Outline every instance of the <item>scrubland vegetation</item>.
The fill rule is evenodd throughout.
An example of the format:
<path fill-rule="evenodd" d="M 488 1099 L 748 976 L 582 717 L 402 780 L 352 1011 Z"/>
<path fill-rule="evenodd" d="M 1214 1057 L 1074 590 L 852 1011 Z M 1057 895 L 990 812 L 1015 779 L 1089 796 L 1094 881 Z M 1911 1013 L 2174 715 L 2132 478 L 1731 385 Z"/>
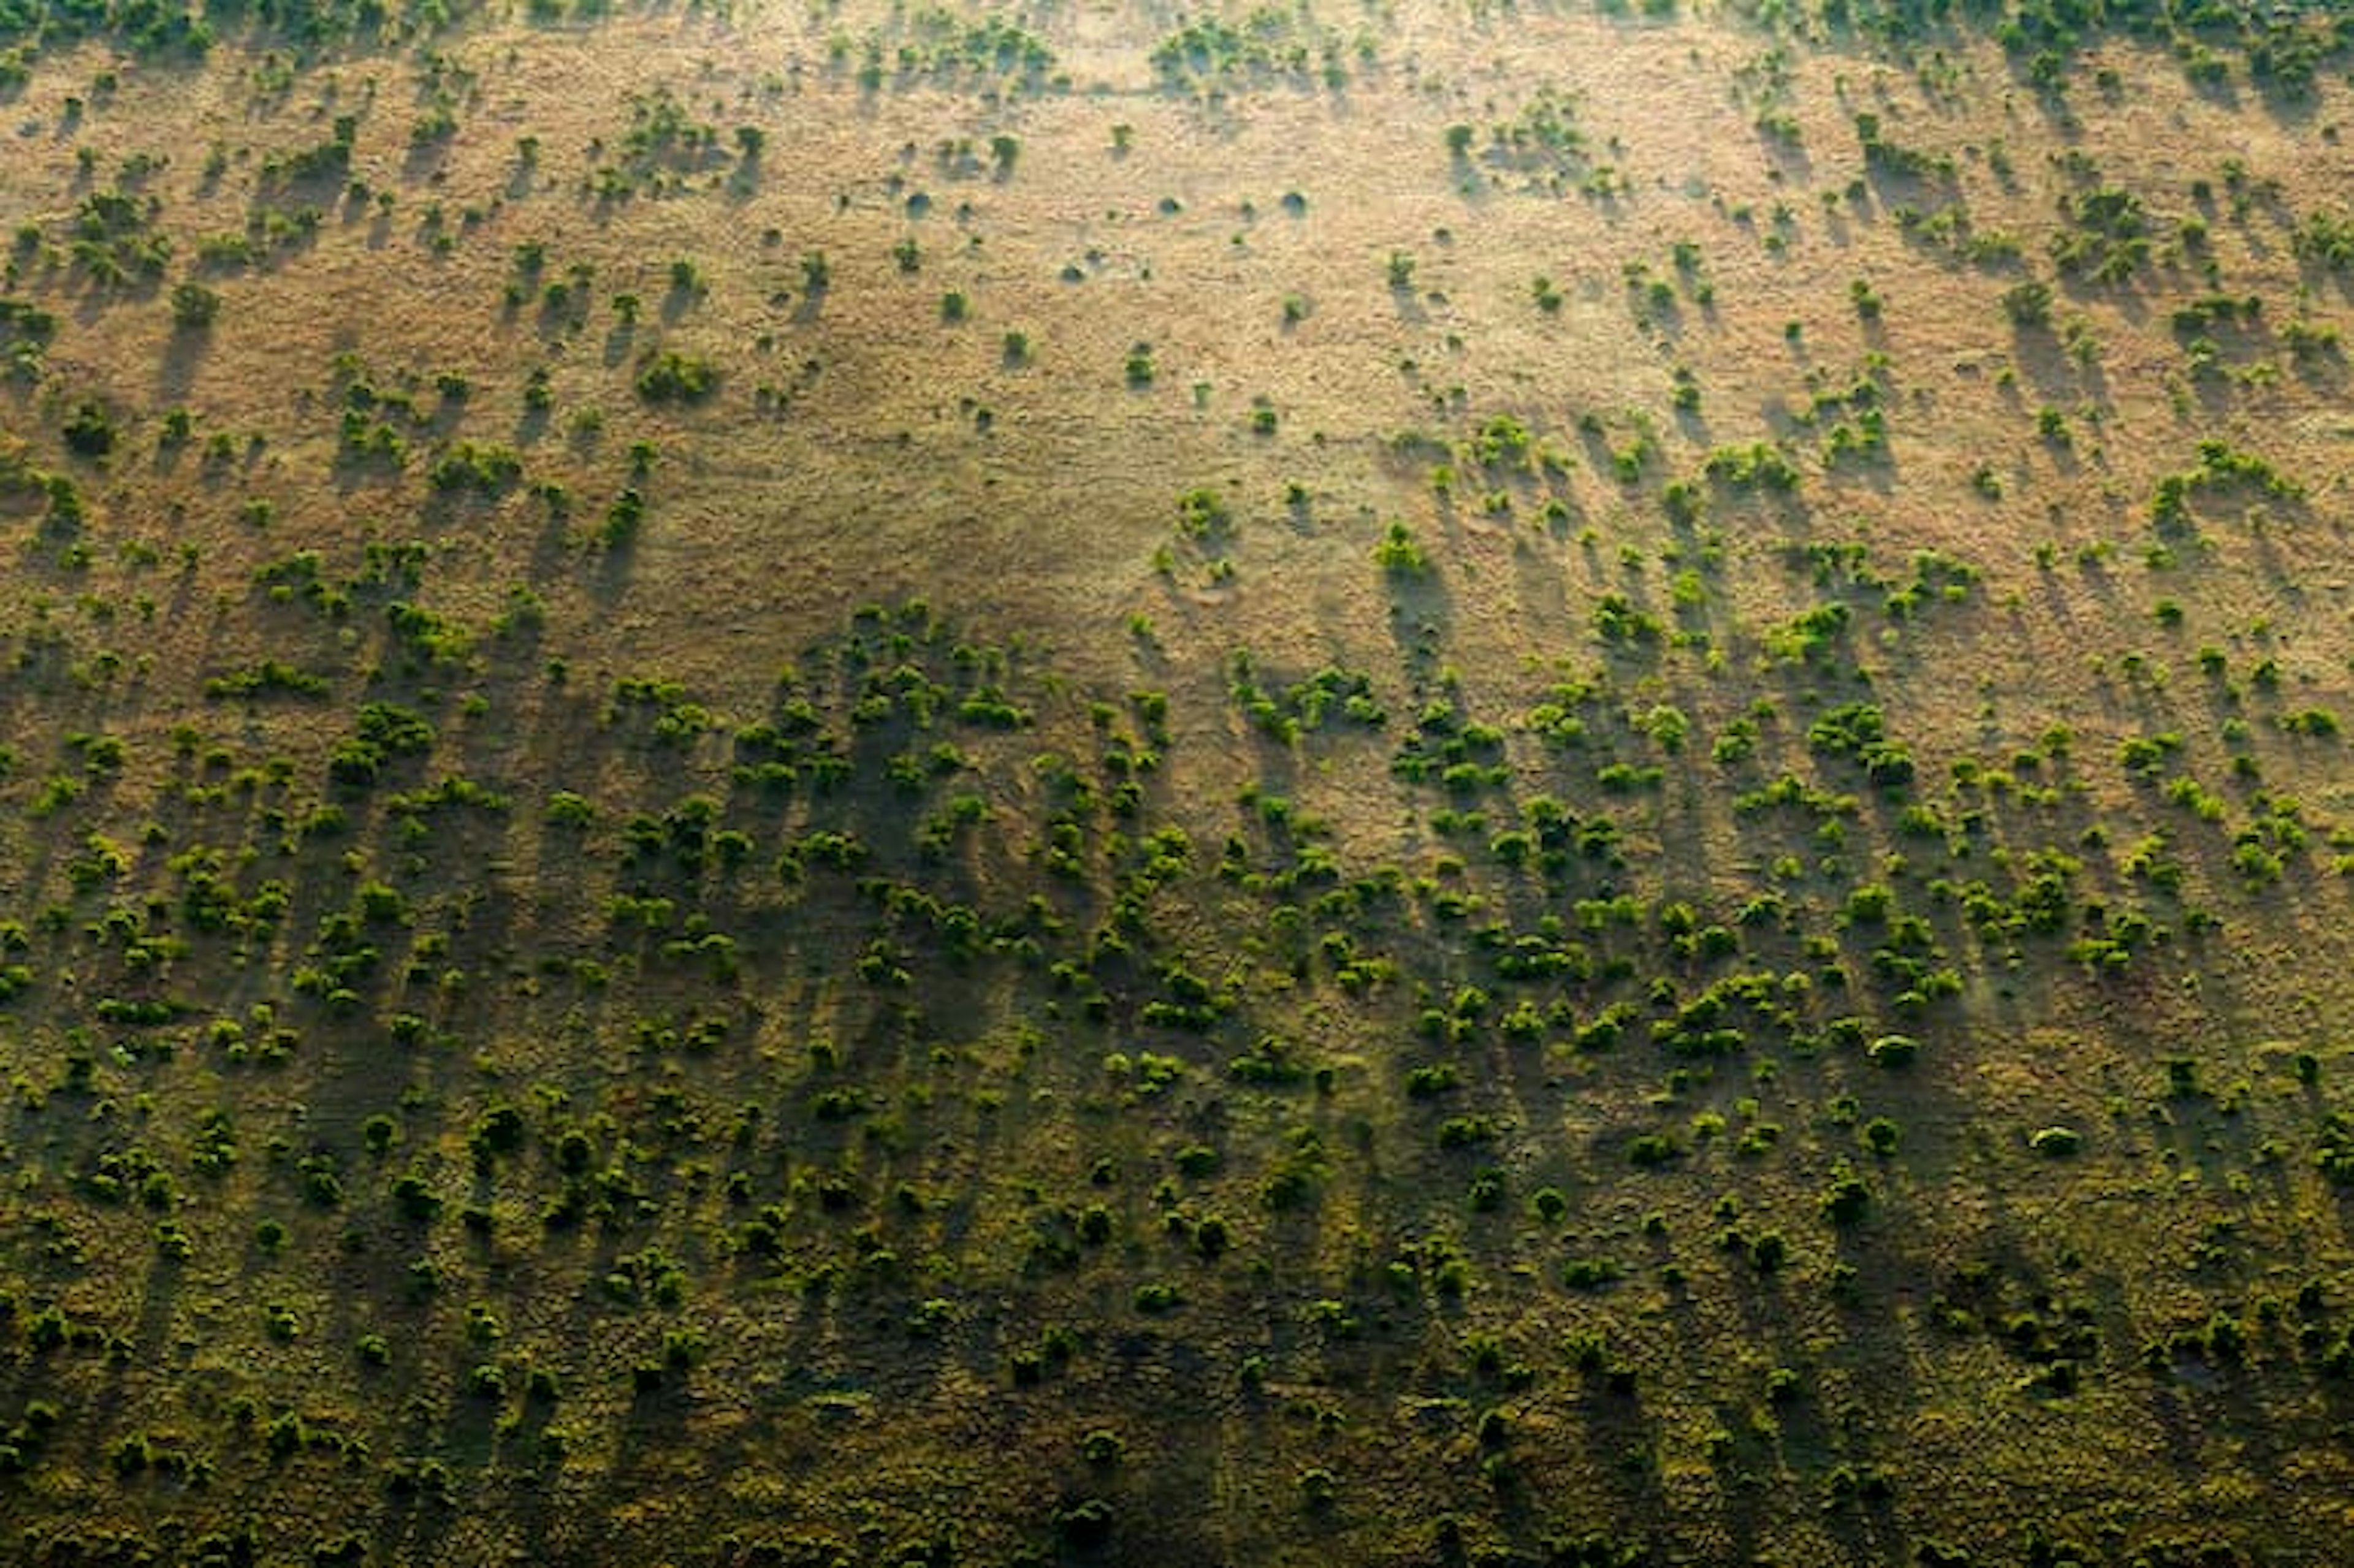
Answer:
<path fill-rule="evenodd" d="M 1150 5 L 0 0 L 0 1557 L 29 1563 L 1787 1563 L 2253 1565 L 2354 1557 L 2354 1085 L 2347 322 L 2354 311 L 2354 24 L 2327 12 L 2177 0 Z"/>

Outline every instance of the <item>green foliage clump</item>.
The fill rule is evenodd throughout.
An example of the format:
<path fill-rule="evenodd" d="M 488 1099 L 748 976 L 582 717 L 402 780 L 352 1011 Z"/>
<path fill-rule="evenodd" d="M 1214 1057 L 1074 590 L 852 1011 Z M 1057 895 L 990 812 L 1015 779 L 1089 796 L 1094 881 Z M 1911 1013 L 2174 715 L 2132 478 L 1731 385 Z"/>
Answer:
<path fill-rule="evenodd" d="M 640 365 L 633 385 L 639 397 L 652 403 L 697 403 L 708 398 L 717 388 L 720 372 L 709 360 L 667 348 L 649 355 Z"/>
<path fill-rule="evenodd" d="M 336 745 L 329 758 L 329 774 L 337 783 L 358 789 L 374 782 L 388 760 L 429 751 L 437 739 L 433 726 L 417 713 L 390 703 L 369 702 L 360 708 L 354 732 Z"/>

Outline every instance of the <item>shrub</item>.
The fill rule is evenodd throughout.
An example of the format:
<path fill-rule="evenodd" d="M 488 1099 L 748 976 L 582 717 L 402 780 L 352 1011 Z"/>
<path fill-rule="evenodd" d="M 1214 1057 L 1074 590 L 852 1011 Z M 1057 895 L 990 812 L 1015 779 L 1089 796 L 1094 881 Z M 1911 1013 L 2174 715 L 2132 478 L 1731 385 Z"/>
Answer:
<path fill-rule="evenodd" d="M 1474 1147 L 1492 1141 L 1496 1136 L 1496 1127 L 1488 1118 L 1475 1116 L 1466 1116 L 1449 1118 L 1438 1127 L 1436 1141 L 1440 1149 L 1454 1150 Z"/>
<path fill-rule="evenodd" d="M 1190 539 L 1213 540 L 1223 538 L 1232 531 L 1234 524 L 1233 514 L 1218 493 L 1206 487 L 1196 487 L 1182 493 L 1178 498 L 1178 531 Z"/>
<path fill-rule="evenodd" d="M 428 481 L 435 490 L 448 494 L 468 490 L 484 495 L 495 494 L 516 483 L 522 476 L 521 458 L 510 449 L 495 444 L 460 440 L 429 471 Z"/>
<path fill-rule="evenodd" d="M 697 402 L 710 396 L 717 385 L 718 372 L 707 360 L 666 349 L 643 360 L 634 385 L 640 397 L 650 402 Z"/>
<path fill-rule="evenodd" d="M 2004 293 L 2001 303 L 2012 323 L 2024 327 L 2041 327 L 2049 324 L 2052 293 L 2049 284 L 2031 280 L 2018 283 Z"/>
<path fill-rule="evenodd" d="M 2354 1186 L 2354 1117 L 2343 1111 L 2332 1111 L 2325 1118 L 2317 1136 L 2315 1163 L 2325 1178 L 2337 1186 Z"/>
<path fill-rule="evenodd" d="M 436 735 L 430 723 L 413 712 L 390 704 L 368 703 L 360 708 L 355 734 L 336 745 L 329 758 L 329 774 L 339 783 L 358 788 L 373 781 L 389 758 L 429 751 Z"/>
<path fill-rule="evenodd" d="M 1429 567 L 1428 557 L 1404 522 L 1394 521 L 1389 525 L 1383 539 L 1374 548 L 1373 558 L 1385 573 L 1394 577 L 1417 577 L 1427 574 Z"/>
<path fill-rule="evenodd" d="M 585 798 L 573 791 L 559 790 L 551 795 L 545 810 L 545 819 L 550 825 L 582 830 L 592 824 L 595 819 L 595 809 Z"/>
<path fill-rule="evenodd" d="M 398 1179 L 390 1190 L 390 1196 L 395 1207 L 404 1218 L 414 1223 L 423 1223 L 432 1220 L 440 1211 L 441 1200 L 431 1190 L 425 1179 L 415 1173 L 408 1173 Z"/>
<path fill-rule="evenodd" d="M 118 432 L 103 408 L 92 400 L 85 399 L 77 405 L 63 425 L 61 433 L 68 448 L 77 455 L 93 459 L 105 456 L 114 448 Z"/>
<path fill-rule="evenodd" d="M 1628 1161 L 1638 1168 L 1647 1169 L 1662 1165 L 1680 1157 L 1683 1151 L 1676 1139 L 1670 1135 L 1662 1132 L 1641 1135 L 1630 1142 L 1628 1151 Z"/>
<path fill-rule="evenodd" d="M 1564 1266 L 1563 1277 L 1564 1283 L 1573 1288 L 1586 1290 L 1600 1289 L 1622 1277 L 1623 1271 L 1614 1260 L 1604 1258 L 1581 1258 L 1572 1260 Z"/>
<path fill-rule="evenodd" d="M 1869 1046 L 1867 1054 L 1873 1065 L 1887 1068 L 1898 1068 L 1911 1065 L 1917 1057 L 1920 1048 L 1919 1042 L 1908 1036 L 1897 1034 L 1881 1036 Z"/>
<path fill-rule="evenodd" d="M 1866 1183 L 1843 1163 L 1834 1171 L 1832 1181 L 1821 1196 L 1821 1207 L 1825 1216 L 1837 1225 L 1845 1226 L 1859 1223 L 1871 1208 L 1872 1193 Z"/>
<path fill-rule="evenodd" d="M 190 281 L 176 285 L 169 295 L 173 323 L 181 330 L 196 331 L 211 325 L 218 315 L 221 301 L 217 291 L 202 284 Z"/>

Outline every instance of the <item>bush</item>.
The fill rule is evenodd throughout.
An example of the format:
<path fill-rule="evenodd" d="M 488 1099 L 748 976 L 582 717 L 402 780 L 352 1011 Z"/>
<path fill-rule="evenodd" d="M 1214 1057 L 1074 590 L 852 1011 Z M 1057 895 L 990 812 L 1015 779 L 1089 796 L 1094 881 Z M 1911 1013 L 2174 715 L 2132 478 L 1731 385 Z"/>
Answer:
<path fill-rule="evenodd" d="M 1821 1207 L 1825 1216 L 1836 1225 L 1848 1226 L 1860 1222 L 1869 1211 L 1872 1202 L 1872 1192 L 1866 1183 L 1843 1163 L 1834 1171 L 1832 1181 L 1821 1196 Z"/>
<path fill-rule="evenodd" d="M 1450 1118 L 1441 1124 L 1437 1132 L 1437 1145 L 1443 1150 L 1455 1150 L 1473 1147 L 1492 1141 L 1497 1135 L 1493 1123 L 1484 1117 L 1464 1116 Z"/>
<path fill-rule="evenodd" d="M 1389 525 L 1383 539 L 1374 548 L 1373 560 L 1389 575 L 1394 577 L 1417 577 L 1427 574 L 1430 566 L 1427 556 L 1404 523 L 1394 521 Z"/>
<path fill-rule="evenodd" d="M 1911 1065 L 1917 1057 L 1920 1048 L 1918 1041 L 1904 1035 L 1892 1034 L 1880 1037 L 1868 1047 L 1868 1058 L 1876 1065 L 1887 1068 L 1899 1068 Z"/>
<path fill-rule="evenodd" d="M 558 790 L 550 797 L 545 811 L 545 819 L 550 825 L 578 829 L 587 828 L 594 822 L 595 810 L 588 800 L 573 791 Z"/>
<path fill-rule="evenodd" d="M 497 444 L 459 440 L 428 472 L 428 482 L 434 490 L 449 494 L 467 490 L 483 495 L 494 495 L 520 482 L 523 470 L 520 457 L 510 449 Z"/>
<path fill-rule="evenodd" d="M 441 1209 L 441 1201 L 423 1177 L 413 1172 L 403 1175 L 395 1181 L 389 1194 L 395 1207 L 404 1218 L 414 1223 L 430 1222 Z"/>
<path fill-rule="evenodd" d="M 184 281 L 173 289 L 170 298 L 172 318 L 175 327 L 189 331 L 200 330 L 212 324 L 218 315 L 221 302 L 217 292 L 196 281 Z"/>
<path fill-rule="evenodd" d="M 61 433 L 68 448 L 77 455 L 93 459 L 105 456 L 115 445 L 118 432 L 104 409 L 94 401 L 86 399 L 78 404 L 62 427 Z"/>
<path fill-rule="evenodd" d="M 710 396 L 716 387 L 719 373 L 707 360 L 667 349 L 642 361 L 634 387 L 640 397 L 649 402 L 698 402 Z"/>
<path fill-rule="evenodd" d="M 2029 1144 L 2035 1152 L 2047 1158 L 2065 1158 L 2075 1154 L 2082 1147 L 2082 1136 L 2073 1128 L 2059 1126 L 2042 1128 L 2030 1136 Z"/>
<path fill-rule="evenodd" d="M 2002 302 L 2006 313 L 2013 323 L 2020 326 L 2040 327 L 2049 325 L 2052 291 L 2048 284 L 2032 280 L 2019 283 L 2005 292 Z"/>
<path fill-rule="evenodd" d="M 1638 1168 L 1649 1169 L 1664 1164 L 1680 1157 L 1683 1151 L 1672 1136 L 1662 1133 L 1652 1133 L 1638 1137 L 1628 1145 L 1628 1155 L 1629 1162 Z"/>
<path fill-rule="evenodd" d="M 1605 1258 L 1573 1259 L 1563 1266 L 1563 1282 L 1573 1288 L 1584 1290 L 1600 1289 L 1622 1277 L 1622 1270 L 1615 1261 Z"/>

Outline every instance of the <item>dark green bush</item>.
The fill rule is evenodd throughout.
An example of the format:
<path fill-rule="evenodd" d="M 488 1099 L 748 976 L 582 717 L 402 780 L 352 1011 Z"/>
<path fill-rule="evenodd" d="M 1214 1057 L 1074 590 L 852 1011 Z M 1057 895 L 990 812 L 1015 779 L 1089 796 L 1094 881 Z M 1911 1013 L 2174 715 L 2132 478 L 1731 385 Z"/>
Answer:
<path fill-rule="evenodd" d="M 642 362 L 634 384 L 638 397 L 649 402 L 699 402 L 716 390 L 720 373 L 708 360 L 666 349 L 648 356 Z"/>

